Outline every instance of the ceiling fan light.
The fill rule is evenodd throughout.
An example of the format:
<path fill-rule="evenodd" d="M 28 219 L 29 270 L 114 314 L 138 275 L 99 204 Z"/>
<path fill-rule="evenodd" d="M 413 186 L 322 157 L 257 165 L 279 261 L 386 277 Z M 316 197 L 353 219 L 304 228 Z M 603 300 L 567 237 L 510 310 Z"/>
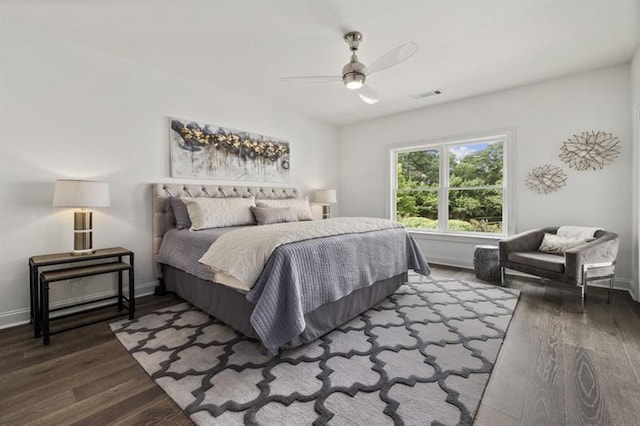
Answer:
<path fill-rule="evenodd" d="M 353 72 L 355 73 L 348 73 L 343 76 L 343 80 L 346 87 L 351 90 L 356 90 L 361 89 L 364 83 L 365 79 L 364 74 Z"/>
<path fill-rule="evenodd" d="M 378 103 L 378 99 L 373 99 L 362 95 L 360 96 L 361 100 L 370 105 L 374 105 Z"/>

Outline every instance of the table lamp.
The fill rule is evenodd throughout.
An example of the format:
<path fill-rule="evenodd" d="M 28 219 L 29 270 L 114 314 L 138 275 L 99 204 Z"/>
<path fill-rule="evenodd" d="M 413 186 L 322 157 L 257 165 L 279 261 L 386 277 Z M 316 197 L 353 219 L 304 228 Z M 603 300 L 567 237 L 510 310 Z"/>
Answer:
<path fill-rule="evenodd" d="M 316 202 L 323 204 L 322 213 L 322 218 L 326 219 L 330 218 L 330 204 L 337 202 L 336 190 L 332 189 L 326 189 L 322 190 L 315 191 L 315 198 Z"/>
<path fill-rule="evenodd" d="M 108 207 L 110 204 L 110 199 L 108 183 L 96 181 L 76 180 L 57 180 L 56 182 L 53 200 L 53 207 L 68 207 L 79 208 L 80 210 L 74 212 L 74 248 L 71 254 L 76 255 L 80 255 L 93 253 L 92 228 L 92 211 L 84 209 L 87 207 Z"/>

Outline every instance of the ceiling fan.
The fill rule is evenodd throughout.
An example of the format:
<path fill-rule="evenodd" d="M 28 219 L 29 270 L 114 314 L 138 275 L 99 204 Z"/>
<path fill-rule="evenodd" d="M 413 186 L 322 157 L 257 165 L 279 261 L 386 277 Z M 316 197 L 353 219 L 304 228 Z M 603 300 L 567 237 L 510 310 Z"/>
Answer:
<path fill-rule="evenodd" d="M 341 75 L 323 76 L 285 77 L 280 79 L 286 81 L 296 81 L 318 83 L 342 81 L 345 85 L 347 89 L 353 90 L 363 101 L 369 104 L 375 104 L 380 100 L 375 91 L 365 83 L 367 77 L 372 74 L 392 67 L 405 61 L 418 51 L 418 44 L 410 42 L 401 45 L 391 50 L 383 55 L 373 62 L 367 67 L 358 60 L 357 55 L 358 48 L 363 39 L 362 33 L 356 31 L 352 31 L 345 34 L 343 38 L 348 45 L 352 53 L 350 61 L 343 67 Z"/>

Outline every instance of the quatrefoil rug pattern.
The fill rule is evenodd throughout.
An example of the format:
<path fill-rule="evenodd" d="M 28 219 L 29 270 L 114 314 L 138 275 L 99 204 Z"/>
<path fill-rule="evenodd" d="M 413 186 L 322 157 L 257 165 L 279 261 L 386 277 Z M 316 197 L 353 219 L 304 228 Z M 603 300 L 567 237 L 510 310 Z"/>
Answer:
<path fill-rule="evenodd" d="M 221 322 L 186 303 L 159 310 L 132 321 L 122 320 L 111 324 L 111 328 L 124 346 L 166 393 L 199 425 L 298 425 L 471 424 L 475 415 L 518 299 L 519 291 L 461 281 L 425 278 L 412 274 L 408 283 L 378 305 L 310 344 L 269 357 L 261 354 L 258 343 L 243 336 Z"/>

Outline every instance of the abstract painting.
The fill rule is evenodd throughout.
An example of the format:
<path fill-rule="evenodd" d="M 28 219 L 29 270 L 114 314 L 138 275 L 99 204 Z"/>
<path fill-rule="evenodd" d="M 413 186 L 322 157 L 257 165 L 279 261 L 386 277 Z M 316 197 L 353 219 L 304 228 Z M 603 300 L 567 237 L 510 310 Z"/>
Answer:
<path fill-rule="evenodd" d="M 193 121 L 173 118 L 170 121 L 171 171 L 171 177 L 264 182 L 285 182 L 289 180 L 290 162 L 290 146 L 288 142 L 280 139 Z"/>

